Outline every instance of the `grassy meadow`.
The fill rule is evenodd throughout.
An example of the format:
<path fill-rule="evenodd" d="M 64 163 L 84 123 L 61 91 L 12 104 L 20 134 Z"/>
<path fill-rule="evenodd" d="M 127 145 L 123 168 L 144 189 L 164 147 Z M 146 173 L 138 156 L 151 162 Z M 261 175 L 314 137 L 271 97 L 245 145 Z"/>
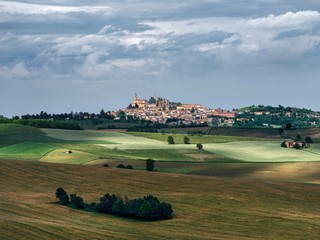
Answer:
<path fill-rule="evenodd" d="M 280 147 L 281 139 L 266 139 L 230 136 L 188 136 L 192 144 L 183 144 L 184 134 L 173 134 L 176 144 L 168 145 L 166 141 L 169 134 L 113 132 L 113 131 L 39 129 L 31 127 L 0 123 L 0 239 L 51 239 L 216 239 L 317 239 L 320 232 L 320 211 L 318 205 L 320 197 L 320 144 L 316 143 L 306 150 L 285 149 Z M 174 211 L 173 219 L 157 222 L 145 222 L 108 215 L 80 211 L 56 204 L 54 195 L 55 189 L 61 186 L 69 193 L 75 193 L 83 197 L 87 202 L 96 201 L 105 193 L 115 193 L 133 198 L 149 195 L 155 195 L 161 200 L 172 204 Z M 155 172 L 145 172 L 145 161 L 148 157 L 155 160 Z M 134 170 L 120 169 L 114 168 L 120 163 L 133 166 Z M 202 142 L 204 150 L 196 149 L 196 142 Z M 70 149 L 73 154 L 65 154 Z M 102 167 L 106 163 L 110 167 Z"/>

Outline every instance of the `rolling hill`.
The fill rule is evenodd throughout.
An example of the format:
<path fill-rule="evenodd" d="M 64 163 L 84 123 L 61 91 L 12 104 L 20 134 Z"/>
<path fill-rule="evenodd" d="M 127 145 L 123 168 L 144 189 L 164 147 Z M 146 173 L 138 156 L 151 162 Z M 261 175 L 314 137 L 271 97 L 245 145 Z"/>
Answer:
<path fill-rule="evenodd" d="M 291 183 L 267 183 L 244 180 L 156 173 L 89 166 L 58 164 L 22 161 L 6 161 L 0 160 L 0 231 L 1 239 L 98 239 L 246 239 L 317 239 L 320 232 L 320 212 L 319 207 L 320 189 L 318 185 Z M 127 195 L 131 198 L 152 194 L 167 202 L 172 204 L 174 211 L 173 219 L 157 222 L 146 222 L 120 218 L 115 216 L 85 212 L 68 208 L 55 203 L 55 189 L 60 186 L 64 187 L 67 192 L 80 194 L 88 201 L 97 201 L 99 196 L 107 192 Z"/>

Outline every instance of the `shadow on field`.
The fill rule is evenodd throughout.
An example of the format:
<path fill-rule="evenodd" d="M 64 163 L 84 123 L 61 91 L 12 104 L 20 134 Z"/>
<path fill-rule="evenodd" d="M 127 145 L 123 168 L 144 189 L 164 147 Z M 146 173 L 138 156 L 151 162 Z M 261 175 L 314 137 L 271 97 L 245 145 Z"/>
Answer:
<path fill-rule="evenodd" d="M 191 174 L 206 176 L 224 177 L 233 178 L 252 178 L 261 180 L 272 181 L 278 181 L 301 182 L 316 183 L 320 183 L 320 162 L 308 162 L 300 163 L 294 162 L 296 163 L 245 163 L 237 164 L 239 163 L 221 164 L 214 164 L 214 166 L 207 167 L 194 172 Z"/>

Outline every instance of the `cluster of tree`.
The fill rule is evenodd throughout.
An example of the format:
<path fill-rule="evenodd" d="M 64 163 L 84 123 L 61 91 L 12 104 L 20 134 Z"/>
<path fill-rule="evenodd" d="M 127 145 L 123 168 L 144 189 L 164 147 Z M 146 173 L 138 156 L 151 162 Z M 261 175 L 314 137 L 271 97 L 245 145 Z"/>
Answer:
<path fill-rule="evenodd" d="M 100 202 L 98 203 L 93 202 L 88 204 L 84 201 L 82 197 L 72 194 L 68 195 L 66 191 L 60 186 L 56 191 L 56 198 L 58 198 L 60 204 L 65 205 L 79 209 L 84 210 L 92 211 L 96 211 L 101 213 L 112 214 L 120 216 L 145 220 L 161 220 L 168 219 L 172 218 L 172 214 L 173 212 L 171 204 L 164 202 L 160 202 L 156 197 L 149 195 L 142 198 L 130 199 L 126 196 L 122 197 L 118 195 L 112 194 L 106 194 L 100 198 Z"/>
<path fill-rule="evenodd" d="M 158 131 L 158 129 L 157 128 L 149 127 L 133 126 L 135 127 L 132 127 L 126 130 L 129 132 L 148 132 L 157 133 Z"/>
<path fill-rule="evenodd" d="M 284 107 L 280 105 L 277 107 L 259 105 L 257 106 L 252 106 L 242 109 L 240 109 L 237 115 L 237 119 L 249 119 L 246 121 L 235 121 L 234 126 L 243 127 L 267 127 L 273 125 L 279 125 L 285 127 L 288 122 L 292 123 L 293 127 L 301 127 L 320 126 L 320 113 L 307 109 L 302 108 L 302 109 L 291 107 Z M 260 114 L 254 114 L 258 112 Z"/>
<path fill-rule="evenodd" d="M 93 119 L 99 118 L 108 119 L 114 119 L 114 117 L 111 113 L 110 111 L 105 112 L 103 109 L 98 113 L 78 112 L 63 113 L 57 114 L 52 114 L 42 111 L 38 114 L 29 114 L 23 115 L 22 114 L 21 119 L 50 119 L 63 120 L 67 119 L 72 120 Z M 13 118 L 19 119 L 19 117 L 17 116 Z"/>
<path fill-rule="evenodd" d="M 75 121 L 57 120 L 36 119 L 0 119 L 0 123 L 10 123 L 22 125 L 26 125 L 35 127 L 40 128 L 46 128 L 65 129 L 78 130 L 82 130 L 81 126 L 76 122 Z"/>

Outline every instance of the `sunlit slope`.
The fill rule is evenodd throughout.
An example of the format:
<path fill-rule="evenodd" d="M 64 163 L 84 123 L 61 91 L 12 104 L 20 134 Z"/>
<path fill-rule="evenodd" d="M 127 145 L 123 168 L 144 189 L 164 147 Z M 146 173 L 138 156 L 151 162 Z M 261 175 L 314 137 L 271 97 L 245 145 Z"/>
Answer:
<path fill-rule="evenodd" d="M 98 156 L 93 154 L 87 153 L 82 151 L 72 150 L 72 153 L 68 153 L 69 149 L 64 149 L 60 148 L 50 152 L 40 159 L 40 161 L 45 162 L 58 163 L 77 164 L 82 164 L 93 161 L 94 160 L 99 158 Z"/>
<path fill-rule="evenodd" d="M 320 214 L 319 205 L 320 193 L 318 185 L 283 183 L 266 183 L 236 180 L 225 180 L 217 178 L 155 173 L 143 171 L 122 170 L 95 166 L 88 166 L 57 164 L 21 161 L 0 161 L 0 233 L 1 239 L 73 239 L 317 239 L 320 232 Z M 152 222 L 143 222 L 107 215 L 84 212 L 54 204 L 54 193 L 56 188 L 62 186 L 70 193 L 77 193 L 87 201 L 98 201 L 99 197 L 106 192 L 115 193 L 133 198 L 151 194 L 156 196 L 163 201 L 171 203 L 174 210 L 174 218 L 166 221 Z"/>
<path fill-rule="evenodd" d="M 320 156 L 318 152 L 320 153 L 318 144 L 313 144 L 310 149 L 303 150 L 289 149 L 280 147 L 280 141 L 245 141 L 241 142 L 236 142 L 217 144 L 206 144 L 205 147 L 206 150 L 212 152 L 225 156 L 248 162 L 291 162 L 298 161 L 296 162 L 305 161 L 320 161 Z"/>
<path fill-rule="evenodd" d="M 47 129 L 43 129 L 48 135 L 48 136 L 64 140 L 75 141 L 91 141 L 102 146 L 110 148 L 129 149 L 173 149 L 190 148 L 194 148 L 194 146 L 184 145 L 169 145 L 164 141 L 160 141 L 143 137 L 138 137 L 123 133 L 107 131 L 97 131 L 91 130 L 79 131 L 69 130 Z"/>

